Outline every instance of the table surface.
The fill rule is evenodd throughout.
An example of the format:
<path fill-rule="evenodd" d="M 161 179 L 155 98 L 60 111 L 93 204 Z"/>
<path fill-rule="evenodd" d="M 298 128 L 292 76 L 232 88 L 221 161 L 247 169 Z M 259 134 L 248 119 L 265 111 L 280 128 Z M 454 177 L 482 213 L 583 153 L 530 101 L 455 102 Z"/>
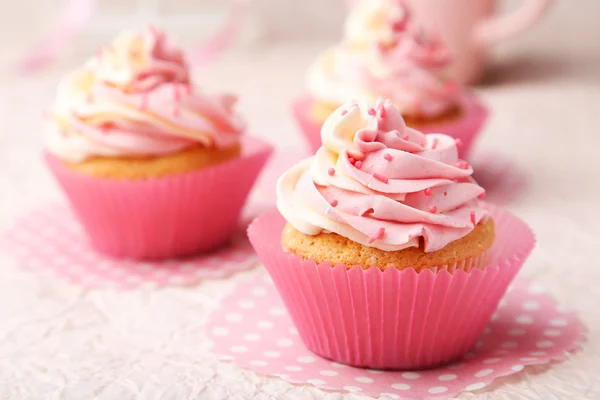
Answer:
<path fill-rule="evenodd" d="M 476 89 L 494 111 L 475 152 L 494 152 L 515 160 L 527 175 L 530 185 L 509 207 L 529 223 L 538 235 L 538 245 L 521 274 L 544 284 L 562 305 L 575 310 L 588 327 L 588 341 L 565 362 L 548 367 L 528 368 L 523 373 L 500 380 L 479 393 L 461 394 L 460 399 L 600 399 L 600 313 L 596 304 L 600 270 L 595 264 L 600 222 L 599 195 L 600 137 L 595 128 L 600 111 L 600 26 L 595 19 L 600 13 L 600 1 L 580 1 L 575 8 L 572 2 L 559 2 L 551 14 L 534 32 L 499 48 L 486 83 Z M 128 291 L 83 289 L 52 277 L 34 275 L 21 269 L 7 254 L 0 254 L 0 399 L 182 399 L 186 398 L 279 399 L 357 399 L 363 396 L 329 393 L 310 387 L 295 386 L 217 361 L 205 340 L 205 327 L 211 312 L 237 282 L 258 271 L 244 273 L 227 280 L 210 281 L 193 288 L 140 289 Z M 55 85 L 65 66 L 77 64 L 76 54 L 42 73 L 24 78 L 4 74 L 0 81 L 0 116 L 6 127 L 0 135 L 0 228 L 7 227 L 17 215 L 62 197 L 39 158 L 42 147 L 40 111 L 52 103 Z M 303 91 L 303 72 L 322 43 L 272 43 L 248 51 L 236 50 L 196 74 L 197 81 L 213 89 L 232 90 L 241 95 L 241 110 L 247 115 L 253 131 L 288 149 L 304 145 L 289 114 L 289 100 Z"/>

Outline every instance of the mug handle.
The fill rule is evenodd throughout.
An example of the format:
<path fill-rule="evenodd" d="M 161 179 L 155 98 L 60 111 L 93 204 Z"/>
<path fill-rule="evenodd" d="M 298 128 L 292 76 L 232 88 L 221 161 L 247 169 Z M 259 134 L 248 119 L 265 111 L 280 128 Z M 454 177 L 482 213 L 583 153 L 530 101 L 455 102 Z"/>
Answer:
<path fill-rule="evenodd" d="M 474 29 L 474 40 L 476 44 L 482 47 L 486 47 L 495 44 L 518 34 L 529 28 L 542 17 L 549 7 L 552 0 L 525 0 L 522 6 L 509 14 L 490 18 L 480 22 Z"/>

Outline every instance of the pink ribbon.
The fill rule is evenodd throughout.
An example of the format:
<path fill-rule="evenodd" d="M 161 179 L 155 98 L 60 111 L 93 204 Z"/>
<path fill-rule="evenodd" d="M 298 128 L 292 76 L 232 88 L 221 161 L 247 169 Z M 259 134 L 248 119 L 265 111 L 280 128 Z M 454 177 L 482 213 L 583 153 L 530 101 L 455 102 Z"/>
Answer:
<path fill-rule="evenodd" d="M 65 48 L 80 32 L 85 26 L 91 17 L 97 4 L 97 0 L 70 0 L 63 12 L 57 24 L 47 36 L 31 49 L 26 54 L 16 65 L 17 71 L 23 73 L 27 73 L 44 68 L 56 58 L 57 54 Z"/>
<path fill-rule="evenodd" d="M 70 44 L 85 27 L 97 5 L 97 0 L 70 0 L 54 29 L 42 40 L 32 48 L 17 63 L 16 68 L 19 73 L 30 73 L 46 67 L 57 58 L 58 54 Z M 209 38 L 200 48 L 189 53 L 189 61 L 196 66 L 204 65 L 213 60 L 219 54 L 229 46 L 238 33 L 248 9 L 249 4 L 251 0 L 233 0 L 229 13 L 222 25 Z"/>
<path fill-rule="evenodd" d="M 233 0 L 229 13 L 224 22 L 198 50 L 190 52 L 188 55 L 189 62 L 196 67 L 208 64 L 217 57 L 220 53 L 231 45 L 231 43 L 238 33 L 249 8 L 250 0 Z"/>

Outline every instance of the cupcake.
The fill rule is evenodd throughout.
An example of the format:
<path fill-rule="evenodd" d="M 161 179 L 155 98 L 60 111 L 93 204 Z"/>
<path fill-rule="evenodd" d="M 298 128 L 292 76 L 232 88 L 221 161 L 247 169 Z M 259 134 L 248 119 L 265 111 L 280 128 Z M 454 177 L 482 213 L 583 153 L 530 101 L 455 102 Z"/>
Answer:
<path fill-rule="evenodd" d="M 301 162 L 282 175 L 277 184 L 277 210 L 257 218 L 249 228 L 249 238 L 277 287 L 304 342 L 310 350 L 323 357 L 354 366 L 384 369 L 410 369 L 430 367 L 457 359 L 475 344 L 509 284 L 533 247 L 533 238 L 528 226 L 510 214 L 480 201 L 486 192 L 471 177 L 473 171 L 470 165 L 459 158 L 456 139 L 444 134 L 425 134 L 407 126 L 391 98 L 369 106 L 366 102 L 346 104 L 334 111 L 322 127 L 322 145 L 313 157 Z"/>
<path fill-rule="evenodd" d="M 271 149 L 266 143 L 245 136 L 245 123 L 235 111 L 235 97 L 230 95 L 210 95 L 194 87 L 190 80 L 190 72 L 182 51 L 168 41 L 164 33 L 152 27 L 139 32 L 123 32 L 111 43 L 103 48 L 82 67 L 69 74 L 61 81 L 46 134 L 46 158 L 53 173 L 64 190 L 95 248 L 111 256 L 152 259 L 183 256 L 212 249 L 225 243 L 236 229 L 241 208 Z"/>
<path fill-rule="evenodd" d="M 444 76 L 444 72 L 450 61 L 450 53 L 439 39 L 426 34 L 412 19 L 404 2 L 392 0 L 376 0 L 362 3 L 346 19 L 343 42 L 322 53 L 308 70 L 308 96 L 294 103 L 294 112 L 313 150 L 320 146 L 319 131 L 323 122 L 339 105 L 350 99 L 362 99 L 373 102 L 380 97 L 389 98 L 401 112 L 407 125 L 426 133 L 443 132 L 461 140 L 463 145 L 459 152 L 463 156 L 467 155 L 475 135 L 480 129 L 486 117 L 485 110 L 472 94 L 460 89 L 458 85 Z"/>

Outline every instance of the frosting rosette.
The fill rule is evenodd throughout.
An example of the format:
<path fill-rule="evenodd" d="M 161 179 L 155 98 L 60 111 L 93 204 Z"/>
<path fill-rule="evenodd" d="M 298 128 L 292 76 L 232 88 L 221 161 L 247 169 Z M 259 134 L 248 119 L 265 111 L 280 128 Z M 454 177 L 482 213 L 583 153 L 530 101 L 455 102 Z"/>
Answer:
<path fill-rule="evenodd" d="M 61 158 L 76 162 L 95 156 L 141 156 L 169 154 L 196 145 L 222 148 L 237 144 L 244 129 L 244 123 L 234 111 L 235 97 L 228 95 L 209 95 L 194 88 L 190 80 L 188 66 L 181 50 L 170 43 L 163 32 L 151 27 L 139 32 L 123 32 L 111 43 L 105 46 L 81 68 L 69 74 L 61 81 L 46 138 L 48 149 Z"/>
<path fill-rule="evenodd" d="M 433 252 L 470 233 L 479 222 L 486 219 L 486 210 L 480 206 L 478 198 L 483 196 L 485 191 L 471 177 L 473 170 L 468 163 L 459 159 L 457 148 L 461 142 L 443 134 L 423 134 L 414 129 L 407 127 L 398 109 L 388 100 L 379 100 L 372 108 L 366 102 L 345 104 L 332 113 L 322 127 L 322 146 L 313 157 L 301 162 L 283 174 L 277 184 L 277 207 L 286 220 L 299 231 L 310 236 L 325 232 L 333 232 L 366 246 L 391 251 L 412 247 L 422 247 L 425 252 Z"/>
<path fill-rule="evenodd" d="M 341 43 L 325 51 L 309 69 L 308 78 L 309 91 L 318 100 L 334 104 L 341 104 L 349 99 L 365 99 L 373 102 L 381 96 L 391 99 L 405 116 L 421 116 L 434 117 L 450 110 L 458 104 L 459 96 L 456 84 L 444 78 L 443 71 L 450 61 L 450 53 L 444 44 L 436 37 L 426 34 L 413 20 L 406 5 L 400 0 L 375 0 L 362 2 L 348 17 L 345 24 L 344 37 Z"/>

